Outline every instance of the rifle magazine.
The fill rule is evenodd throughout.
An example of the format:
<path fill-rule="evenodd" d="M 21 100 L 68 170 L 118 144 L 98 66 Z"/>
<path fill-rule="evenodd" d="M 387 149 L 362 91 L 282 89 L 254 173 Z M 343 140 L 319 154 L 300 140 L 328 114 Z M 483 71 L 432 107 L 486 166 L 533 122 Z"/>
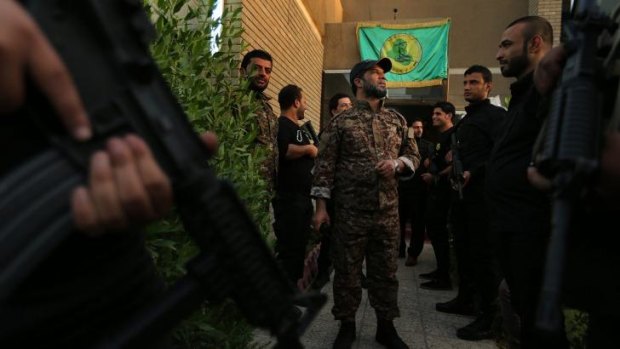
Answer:
<path fill-rule="evenodd" d="M 50 149 L 32 159 L 5 177 L 0 183 L 0 219 L 3 223 L 0 227 L 0 302 L 9 295 L 30 272 L 63 240 L 72 232 L 72 222 L 70 206 L 70 196 L 73 189 L 84 181 L 84 177 L 78 169 L 68 161 L 56 150 Z"/>

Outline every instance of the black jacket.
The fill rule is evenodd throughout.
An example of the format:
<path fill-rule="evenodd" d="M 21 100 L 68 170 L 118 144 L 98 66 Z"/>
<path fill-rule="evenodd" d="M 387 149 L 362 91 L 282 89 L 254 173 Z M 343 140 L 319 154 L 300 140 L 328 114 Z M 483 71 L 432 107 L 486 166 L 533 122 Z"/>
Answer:
<path fill-rule="evenodd" d="M 505 119 L 506 111 L 502 108 L 492 105 L 488 99 L 478 103 L 471 104 L 465 108 L 466 112 L 466 116 L 459 122 L 456 128 L 456 138 L 458 141 L 458 150 L 463 166 L 463 171 L 470 171 L 472 175 L 472 179 L 477 181 L 485 177 L 485 173 L 487 160 L 488 160 L 496 138 L 498 137 L 502 124 Z"/>
<path fill-rule="evenodd" d="M 535 89 L 533 82 L 533 74 L 531 73 L 511 85 L 512 96 L 504 125 L 491 153 L 487 170 L 487 181 L 486 188 L 489 210 L 490 226 L 492 230 L 508 231 L 516 233 L 548 233 L 550 202 L 545 194 L 535 189 L 527 180 L 527 168 L 532 159 L 533 147 L 543 122 L 543 118 L 538 114 L 542 109 L 542 98 Z"/>

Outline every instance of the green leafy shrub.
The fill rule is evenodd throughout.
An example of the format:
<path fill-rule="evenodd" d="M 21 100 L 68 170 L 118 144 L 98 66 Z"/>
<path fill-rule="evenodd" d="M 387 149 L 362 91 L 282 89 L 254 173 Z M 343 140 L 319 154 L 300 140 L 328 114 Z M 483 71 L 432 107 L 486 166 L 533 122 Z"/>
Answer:
<path fill-rule="evenodd" d="M 582 311 L 570 308 L 564 308 L 565 323 L 565 327 L 567 338 L 572 349 L 582 349 L 586 348 L 585 340 L 588 327 L 588 314 Z"/>
<path fill-rule="evenodd" d="M 225 9 L 222 19 L 212 19 L 215 0 L 192 1 L 180 0 L 151 0 L 145 4 L 159 35 L 150 48 L 164 76 L 198 132 L 213 131 L 219 136 L 219 150 L 211 161 L 219 176 L 232 182 L 262 232 L 267 232 L 268 214 L 264 209 L 268 204 L 265 181 L 260 177 L 258 164 L 266 157 L 264 150 L 253 145 L 256 134 L 255 112 L 259 106 L 247 91 L 247 81 L 238 75 L 238 54 L 241 48 L 240 10 Z M 243 319 L 231 301 L 221 304 L 204 306 L 198 310 L 176 330 L 174 336 L 177 346 L 185 348 L 211 347 L 224 348 L 247 348 L 251 340 L 252 329 Z M 184 231 L 178 215 L 173 214 L 165 219 L 150 226 L 148 230 L 148 245 L 160 271 L 167 281 L 172 282 L 184 274 L 184 264 L 199 251 Z M 212 54 L 211 43 L 213 38 L 221 49 Z M 214 36 L 215 28 L 222 24 L 221 34 Z"/>

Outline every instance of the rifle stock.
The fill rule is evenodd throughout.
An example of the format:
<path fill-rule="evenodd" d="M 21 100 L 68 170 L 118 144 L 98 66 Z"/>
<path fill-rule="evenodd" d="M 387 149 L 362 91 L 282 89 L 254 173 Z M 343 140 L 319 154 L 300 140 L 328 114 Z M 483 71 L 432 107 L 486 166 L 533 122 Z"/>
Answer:
<path fill-rule="evenodd" d="M 299 347 L 299 338 L 325 300 L 324 295 L 316 294 L 300 297 L 278 266 L 234 190 L 227 182 L 218 179 L 207 163 L 208 153 L 160 73 L 149 52 L 148 45 L 155 32 L 139 0 L 42 0 L 27 1 L 25 5 L 61 56 L 73 77 L 93 126 L 94 139 L 86 144 L 78 144 L 65 134 L 50 131 L 56 122 L 53 110 L 42 97 L 33 92 L 28 99 L 28 113 L 48 136 L 52 147 L 33 160 L 15 170 L 0 182 L 0 299 L 0 305 L 20 282 L 59 244 L 73 231 L 68 198 L 74 187 L 85 182 L 87 158 L 111 136 L 118 136 L 131 132 L 139 134 L 150 146 L 159 164 L 171 179 L 175 195 L 175 203 L 187 229 L 202 251 L 188 266 L 188 275 L 158 303 L 147 309 L 103 345 L 107 348 L 123 347 L 129 343 L 139 343 L 164 330 L 169 330 L 205 300 L 217 300 L 227 297 L 233 298 L 251 323 L 271 330 L 283 347 Z M 302 320 L 295 318 L 295 304 L 308 305 L 308 310 Z"/>

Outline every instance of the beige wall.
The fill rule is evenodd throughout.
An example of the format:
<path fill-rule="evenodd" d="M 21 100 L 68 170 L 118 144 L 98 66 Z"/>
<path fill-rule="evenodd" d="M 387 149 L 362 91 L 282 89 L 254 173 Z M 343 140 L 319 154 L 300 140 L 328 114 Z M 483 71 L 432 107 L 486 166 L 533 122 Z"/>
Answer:
<path fill-rule="evenodd" d="M 324 29 L 325 23 L 342 22 L 343 16 L 343 10 L 341 0 L 303 0 L 304 4 L 311 16 L 321 35 L 326 34 Z"/>
<path fill-rule="evenodd" d="M 281 88 L 288 84 L 296 84 L 304 90 L 308 103 L 306 118 L 312 119 L 314 125 L 318 125 L 320 115 L 321 87 L 323 60 L 324 53 L 320 33 L 309 13 L 301 0 L 227 0 L 226 5 L 242 3 L 242 25 L 244 29 L 243 39 L 248 46 L 248 50 L 259 48 L 267 51 L 273 56 L 273 71 L 270 83 L 266 93 L 273 98 L 271 101 L 275 111 L 279 114 L 279 106 L 277 102 L 277 95 Z"/>

